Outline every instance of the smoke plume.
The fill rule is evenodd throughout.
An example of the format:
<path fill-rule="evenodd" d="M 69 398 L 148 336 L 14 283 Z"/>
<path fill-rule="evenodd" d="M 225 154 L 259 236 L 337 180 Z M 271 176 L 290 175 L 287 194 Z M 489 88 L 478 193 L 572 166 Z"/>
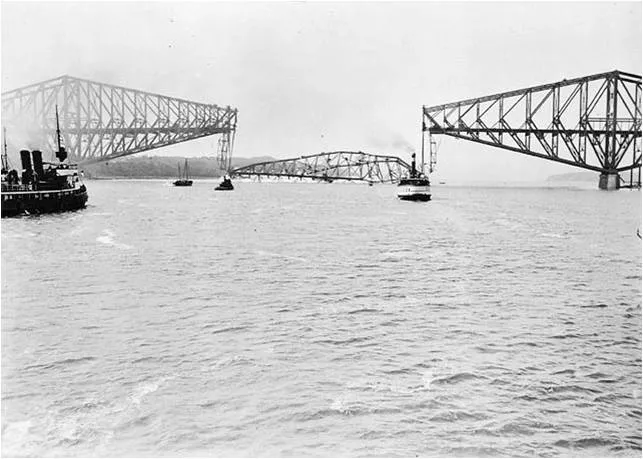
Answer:
<path fill-rule="evenodd" d="M 3 114 L 2 119 L 2 152 L 4 152 L 4 144 L 7 143 L 7 153 L 10 165 L 13 168 L 20 169 L 20 158 L 19 151 L 26 149 L 31 151 L 36 150 L 43 151 L 43 161 L 53 161 L 53 155 L 47 138 L 35 121 L 17 117 L 9 118 Z"/>
<path fill-rule="evenodd" d="M 372 138 L 370 142 L 373 145 L 377 148 L 385 150 L 388 152 L 396 154 L 400 156 L 406 156 L 416 151 L 416 147 L 400 134 L 396 133 L 386 138 Z"/>

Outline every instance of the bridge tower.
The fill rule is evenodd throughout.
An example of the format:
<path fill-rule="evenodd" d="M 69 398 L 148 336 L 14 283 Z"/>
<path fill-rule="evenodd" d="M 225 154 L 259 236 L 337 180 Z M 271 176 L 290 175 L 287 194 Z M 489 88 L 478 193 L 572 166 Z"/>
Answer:
<path fill-rule="evenodd" d="M 2 121 L 8 131 L 9 138 L 15 139 L 29 149 L 29 144 L 43 148 L 48 145 L 54 151 L 56 135 L 55 109 L 57 105 L 60 118 L 60 125 L 64 143 L 73 160 L 83 164 L 105 161 L 211 135 L 220 135 L 217 154 L 221 169 L 229 171 L 237 123 L 237 109 L 195 102 L 68 76 L 60 77 L 2 93 Z"/>
<path fill-rule="evenodd" d="M 594 75 L 430 107 L 423 106 L 423 130 L 433 134 L 442 134 L 594 171 L 600 173 L 599 188 L 605 189 L 641 187 L 641 76 L 619 71 L 613 71 Z"/>

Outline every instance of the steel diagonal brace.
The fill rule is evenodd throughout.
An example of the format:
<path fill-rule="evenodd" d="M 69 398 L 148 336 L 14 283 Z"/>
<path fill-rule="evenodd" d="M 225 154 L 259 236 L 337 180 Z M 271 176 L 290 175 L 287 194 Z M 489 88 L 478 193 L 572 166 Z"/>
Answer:
<path fill-rule="evenodd" d="M 554 126 L 558 128 L 560 132 L 559 133 L 573 158 L 579 163 L 586 163 L 581 157 L 580 153 L 574 144 L 573 140 L 569 134 L 568 134 L 559 118 L 554 121 Z"/>
<path fill-rule="evenodd" d="M 632 95 L 627 85 L 621 80 L 622 86 L 625 90 L 632 104 L 635 108 L 636 114 L 638 116 L 632 115 L 632 116 L 636 118 L 636 117 L 640 117 L 640 109 L 639 105 L 636 100 L 636 97 L 632 97 Z M 637 85 L 634 90 L 638 89 Z"/>
<path fill-rule="evenodd" d="M 441 126 L 437 122 L 431 115 L 425 112 L 425 116 L 430 119 L 428 120 L 432 123 L 432 127 L 427 128 L 425 123 L 424 122 L 423 129 L 423 130 L 431 132 L 436 132 L 436 130 L 442 130 Z"/>
<path fill-rule="evenodd" d="M 563 105 L 558 112 L 558 117 L 564 113 L 573 100 L 576 95 L 580 93 L 582 87 L 580 83 L 575 86 L 575 87 L 572 93 L 571 93 L 563 104 Z"/>
<path fill-rule="evenodd" d="M 481 119 L 477 119 L 477 123 L 484 129 L 486 134 L 491 138 L 492 138 L 495 143 L 502 146 L 502 142 L 493 134 Z"/>
<path fill-rule="evenodd" d="M 550 158 L 558 157 L 554 153 L 552 148 L 546 141 L 543 134 L 534 123 L 530 117 L 527 121 L 527 125 L 532 129 L 532 132 L 536 137 L 543 148 L 547 153 Z"/>
<path fill-rule="evenodd" d="M 626 171 L 631 169 L 640 168 L 642 165 L 641 155 L 638 155 L 635 160 L 633 164 L 619 168 L 616 169 L 617 172 L 621 172 Z"/>
<path fill-rule="evenodd" d="M 516 143 L 520 148 L 523 151 L 529 151 L 525 143 L 520 139 L 516 133 L 503 118 L 503 119 L 500 120 L 501 125 L 505 128 L 511 137 Z"/>
<path fill-rule="evenodd" d="M 590 122 L 586 122 L 585 126 L 588 132 L 587 138 L 589 139 L 590 143 L 595 154 L 600 164 L 604 166 L 606 158 L 606 154 L 602 147 L 600 139 L 600 135 L 605 133 L 598 132 L 593 129 Z"/>
<path fill-rule="evenodd" d="M 617 168 L 624 156 L 627 152 L 629 147 L 636 137 L 641 137 L 640 127 L 639 129 L 634 123 L 630 129 L 630 134 L 622 137 L 624 138 L 619 142 L 618 149 L 616 150 L 615 157 L 616 159 L 614 164 Z"/>
<path fill-rule="evenodd" d="M 628 103 L 623 96 L 623 91 L 619 91 L 617 92 L 618 96 L 621 100 L 623 103 L 622 107 L 625 107 L 629 114 L 631 118 L 636 119 L 638 114 L 640 117 L 640 111 L 639 113 L 638 105 L 634 102 L 628 89 L 623 83 L 622 85 L 628 95 L 629 99 L 633 102 L 634 110 L 637 113 L 632 113 L 632 111 L 629 106 Z M 618 106 L 621 107 L 621 105 Z"/>

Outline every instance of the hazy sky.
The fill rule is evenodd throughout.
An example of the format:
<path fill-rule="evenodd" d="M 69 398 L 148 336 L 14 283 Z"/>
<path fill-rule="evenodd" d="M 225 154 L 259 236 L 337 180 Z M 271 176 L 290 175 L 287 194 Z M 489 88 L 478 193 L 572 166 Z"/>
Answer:
<path fill-rule="evenodd" d="M 409 156 L 399 145 L 405 141 L 419 148 L 421 105 L 432 105 L 616 69 L 641 74 L 641 2 L 601 3 L 513 3 L 365 2 L 343 3 L 319 2 L 238 3 L 198 2 L 19 3 L 2 2 L 2 91 L 66 74 L 202 102 L 238 107 L 239 123 L 235 155 L 245 157 L 267 155 L 282 158 L 342 149 Z M 440 144 L 437 176 L 441 179 L 536 180 L 554 173 L 573 172 L 578 169 L 445 137 Z M 194 156 L 213 153 L 216 138 L 207 138 L 149 153 Z"/>

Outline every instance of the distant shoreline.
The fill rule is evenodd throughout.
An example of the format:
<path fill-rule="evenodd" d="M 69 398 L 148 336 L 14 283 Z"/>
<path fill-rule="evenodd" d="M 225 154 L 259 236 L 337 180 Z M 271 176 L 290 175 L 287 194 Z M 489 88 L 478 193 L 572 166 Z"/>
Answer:
<path fill-rule="evenodd" d="M 160 176 L 121 176 L 99 177 L 91 177 L 85 176 L 83 180 L 96 181 L 123 180 L 177 180 L 177 177 L 167 176 L 168 177 Z M 202 180 L 213 180 L 220 179 L 222 176 L 210 176 L 206 177 L 190 177 L 190 179 L 195 181 Z"/>

